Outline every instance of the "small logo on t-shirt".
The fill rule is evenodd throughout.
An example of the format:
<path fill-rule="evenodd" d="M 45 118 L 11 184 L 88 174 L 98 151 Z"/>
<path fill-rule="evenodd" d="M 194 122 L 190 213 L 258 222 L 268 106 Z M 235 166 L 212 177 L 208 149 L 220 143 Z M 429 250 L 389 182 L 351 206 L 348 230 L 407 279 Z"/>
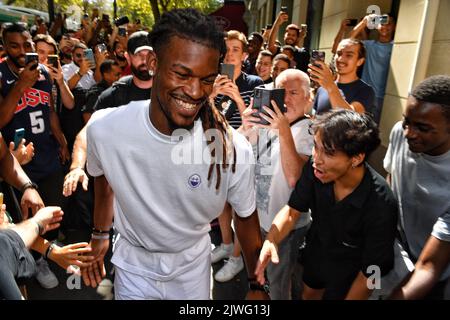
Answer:
<path fill-rule="evenodd" d="M 188 180 L 188 185 L 192 188 L 197 188 L 201 183 L 201 178 L 198 174 L 194 174 L 190 176 Z"/>

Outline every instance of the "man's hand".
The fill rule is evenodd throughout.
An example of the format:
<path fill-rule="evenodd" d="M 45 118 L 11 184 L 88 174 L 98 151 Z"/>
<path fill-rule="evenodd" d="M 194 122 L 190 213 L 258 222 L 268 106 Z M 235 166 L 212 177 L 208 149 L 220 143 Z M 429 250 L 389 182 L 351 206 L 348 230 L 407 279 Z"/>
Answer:
<path fill-rule="evenodd" d="M 94 66 L 92 66 L 90 61 L 85 58 L 83 58 L 81 64 L 80 63 L 79 73 L 83 76 L 89 72 L 89 70 Z"/>
<path fill-rule="evenodd" d="M 16 150 L 13 149 L 15 149 L 15 145 L 13 141 L 10 142 L 9 149 L 11 153 L 12 153 L 19 163 L 20 165 L 24 165 L 30 162 L 35 154 L 34 151 L 34 146 L 32 142 L 28 143 L 29 144 L 25 146 L 26 139 L 22 139 L 18 146 Z"/>
<path fill-rule="evenodd" d="M 279 134 L 279 131 L 283 129 L 289 129 L 289 121 L 285 115 L 281 111 L 274 100 L 272 100 L 271 103 L 274 109 L 274 110 L 271 109 L 266 106 L 263 106 L 264 111 L 268 114 L 260 113 L 260 117 L 269 122 L 269 125 L 257 124 L 258 127 L 263 128 L 272 129 L 277 134 Z"/>
<path fill-rule="evenodd" d="M 83 280 L 86 286 L 90 286 L 94 288 L 99 284 L 106 275 L 106 272 L 104 264 L 104 258 L 106 254 L 109 247 L 109 239 L 104 239 L 97 240 L 92 238 L 89 246 L 92 250 L 90 255 L 93 257 L 92 263 L 88 267 L 82 268 L 82 274 Z"/>
<path fill-rule="evenodd" d="M 22 215 L 23 219 L 28 219 L 28 214 L 30 208 L 31 210 L 33 215 L 37 214 L 38 210 L 44 208 L 44 204 L 39 194 L 35 189 L 31 188 L 27 188 L 24 192 L 21 199 L 21 203 Z"/>
<path fill-rule="evenodd" d="M 89 179 L 85 172 L 82 168 L 73 168 L 65 177 L 63 187 L 63 195 L 67 197 L 71 195 L 74 191 L 75 192 L 79 181 L 80 182 L 81 182 L 83 188 L 86 192 L 88 189 L 88 181 Z"/>
<path fill-rule="evenodd" d="M 40 72 L 37 67 L 37 63 L 34 61 L 30 61 L 19 73 L 19 78 L 16 84 L 18 86 L 19 86 L 24 89 L 31 88 L 35 83 L 38 79 L 40 75 Z"/>
<path fill-rule="evenodd" d="M 59 227 L 61 223 L 59 223 L 62 219 L 63 214 L 64 214 L 60 207 L 53 206 L 49 206 L 41 209 L 30 219 L 32 219 L 42 227 L 42 231 L 40 235 L 44 234 L 48 231 L 53 230 Z"/>
<path fill-rule="evenodd" d="M 94 258 L 93 256 L 87 254 L 91 252 L 92 248 L 88 247 L 88 242 L 82 242 L 80 243 L 70 244 L 63 247 L 56 246 L 50 253 L 49 258 L 55 262 L 66 271 L 71 266 L 77 266 L 81 268 L 86 268 Z M 79 272 L 72 269 L 77 275 Z"/>
<path fill-rule="evenodd" d="M 272 242 L 265 240 L 262 248 L 260 254 L 256 267 L 255 272 L 256 279 L 260 285 L 264 285 L 265 281 L 264 271 L 266 268 L 269 262 L 271 262 L 275 264 L 279 264 L 278 250 L 277 246 Z"/>
<path fill-rule="evenodd" d="M 51 65 L 46 64 L 47 69 L 52 79 L 56 81 L 58 85 L 62 84 L 63 80 L 64 81 L 62 69 L 58 58 L 58 68 L 56 68 Z"/>
<path fill-rule="evenodd" d="M 289 16 L 288 13 L 281 11 L 280 11 L 274 23 L 274 25 L 281 26 L 281 25 L 289 20 Z"/>
<path fill-rule="evenodd" d="M 67 145 L 63 145 L 65 146 L 60 146 L 59 152 L 60 154 L 61 163 L 64 164 L 68 161 L 70 161 L 70 153 Z"/>
<path fill-rule="evenodd" d="M 331 70 L 328 66 L 328 65 L 321 61 L 317 61 L 314 63 L 320 65 L 320 67 L 310 64 L 307 66 L 309 67 L 308 71 L 310 74 L 312 79 L 315 81 L 322 87 L 329 92 L 336 87 L 334 76 Z"/>

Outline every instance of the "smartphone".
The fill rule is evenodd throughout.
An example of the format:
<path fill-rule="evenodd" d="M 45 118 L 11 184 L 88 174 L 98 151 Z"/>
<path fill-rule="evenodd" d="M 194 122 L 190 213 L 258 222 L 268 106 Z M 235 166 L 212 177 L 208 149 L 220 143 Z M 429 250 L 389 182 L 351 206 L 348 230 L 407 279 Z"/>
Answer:
<path fill-rule="evenodd" d="M 36 65 L 31 68 L 31 70 L 37 69 L 36 68 L 38 65 L 39 58 L 37 53 L 26 53 L 25 56 L 25 65 L 27 65 L 32 61 L 36 61 Z"/>
<path fill-rule="evenodd" d="M 25 136 L 25 130 L 24 128 L 20 128 L 15 130 L 14 141 L 14 150 L 18 150 L 17 149 L 20 143 Z"/>
<path fill-rule="evenodd" d="M 48 55 L 47 60 L 49 65 L 53 66 L 54 68 L 58 69 L 58 55 Z"/>
<path fill-rule="evenodd" d="M 348 26 L 353 26 L 353 27 L 357 25 L 358 21 L 358 19 L 348 19 L 347 27 Z"/>
<path fill-rule="evenodd" d="M 254 89 L 253 105 L 252 109 L 257 109 L 259 112 L 255 116 L 260 118 L 260 124 L 267 125 L 270 123 L 258 115 L 261 113 L 267 114 L 262 107 L 265 106 L 273 110 L 273 107 L 270 100 L 274 100 L 279 108 L 284 113 L 287 111 L 284 105 L 285 89 L 270 89 L 259 87 Z"/>
<path fill-rule="evenodd" d="M 301 27 L 302 32 L 304 29 L 306 32 L 307 28 L 307 24 L 301 24 L 300 29 Z"/>
<path fill-rule="evenodd" d="M 234 78 L 234 66 L 233 64 L 229 64 L 221 63 L 220 66 L 220 74 L 223 75 L 227 75 L 229 79 L 233 80 Z"/>
<path fill-rule="evenodd" d="M 119 27 L 118 30 L 118 35 L 122 37 L 125 37 L 127 33 L 127 29 L 125 28 Z"/>
<path fill-rule="evenodd" d="M 313 50 L 311 56 L 311 64 L 312 64 L 319 67 L 319 65 L 314 63 L 317 61 L 320 61 L 325 62 L 325 52 L 323 51 Z"/>
<path fill-rule="evenodd" d="M 385 25 L 389 23 L 389 15 L 385 14 L 380 16 L 379 17 L 379 22 L 381 25 Z"/>
<path fill-rule="evenodd" d="M 105 44 L 103 43 L 99 43 L 97 47 L 98 47 L 98 51 L 101 53 L 106 52 L 107 50 L 107 48 Z"/>
<path fill-rule="evenodd" d="M 323 51 L 313 50 L 311 56 L 310 63 L 315 66 L 319 67 L 321 66 L 314 62 L 319 61 L 325 62 L 325 52 Z M 314 77 L 310 76 L 311 82 L 311 88 L 318 88 L 319 86 L 319 85 L 315 80 L 314 82 Z"/>
<path fill-rule="evenodd" d="M 272 24 L 267 24 L 266 27 L 267 31 L 268 30 L 272 29 Z"/>
<path fill-rule="evenodd" d="M 109 15 L 107 14 L 102 14 L 102 20 L 105 21 L 109 21 Z"/>
<path fill-rule="evenodd" d="M 84 50 L 84 57 L 91 62 L 91 68 L 95 68 L 96 65 L 94 55 L 92 49 L 89 48 Z"/>
<path fill-rule="evenodd" d="M 287 8 L 288 10 L 287 6 L 281 6 L 281 7 L 280 11 L 283 12 L 287 12 Z"/>

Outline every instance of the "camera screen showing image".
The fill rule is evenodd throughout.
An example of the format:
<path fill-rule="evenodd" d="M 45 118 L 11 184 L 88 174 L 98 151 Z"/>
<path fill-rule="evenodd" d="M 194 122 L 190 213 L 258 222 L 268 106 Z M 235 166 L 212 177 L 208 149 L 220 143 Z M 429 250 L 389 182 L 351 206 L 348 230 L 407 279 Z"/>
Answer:
<path fill-rule="evenodd" d="M 229 64 L 221 63 L 220 66 L 220 73 L 221 75 L 225 75 L 231 80 L 233 80 L 234 76 L 234 66 L 233 64 Z"/>
<path fill-rule="evenodd" d="M 36 66 L 37 68 L 37 64 L 39 60 L 38 55 L 37 53 L 26 53 L 25 56 L 25 65 L 27 65 L 32 61 L 36 61 Z"/>
<path fill-rule="evenodd" d="M 118 35 L 122 37 L 125 37 L 127 33 L 127 29 L 122 27 L 119 27 L 118 30 Z"/>
<path fill-rule="evenodd" d="M 273 89 L 259 88 L 255 88 L 254 91 L 253 105 L 253 109 L 259 110 L 258 114 L 255 116 L 259 117 L 259 113 L 264 113 L 266 116 L 267 114 L 262 107 L 265 106 L 273 110 L 273 107 L 271 103 L 272 99 L 276 103 L 280 110 L 284 113 L 286 112 L 286 108 L 284 107 L 284 103 L 285 89 Z M 269 124 L 265 119 L 261 118 L 259 123 L 265 125 Z"/>
<path fill-rule="evenodd" d="M 389 23 L 389 16 L 386 14 L 384 15 L 379 16 L 379 22 L 381 25 L 385 25 Z"/>

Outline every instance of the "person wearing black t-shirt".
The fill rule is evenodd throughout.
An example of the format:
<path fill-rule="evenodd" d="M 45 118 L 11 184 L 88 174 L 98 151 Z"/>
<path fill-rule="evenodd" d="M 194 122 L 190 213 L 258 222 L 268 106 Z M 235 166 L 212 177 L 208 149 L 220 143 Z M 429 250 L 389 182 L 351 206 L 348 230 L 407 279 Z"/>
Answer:
<path fill-rule="evenodd" d="M 312 80 L 318 83 L 320 87 L 317 92 L 314 104 L 314 109 L 318 115 L 333 109 L 337 109 L 341 108 L 354 110 L 360 113 L 368 112 L 372 114 L 375 103 L 375 94 L 373 88 L 357 77 L 357 69 L 364 64 L 365 58 L 365 49 L 363 44 L 360 40 L 352 39 L 345 39 L 340 42 L 337 50 L 335 63 L 338 75 L 335 83 L 333 74 L 329 67 L 323 62 L 317 61 L 309 65 L 309 72 Z"/>
<path fill-rule="evenodd" d="M 264 270 L 269 262 L 278 263 L 278 244 L 288 235 L 303 212 L 311 211 L 312 223 L 306 238 L 306 246 L 303 252 L 303 300 L 342 299 L 357 300 L 368 299 L 372 291 L 376 286 L 376 278 L 386 275 L 394 266 L 394 243 L 396 232 L 398 209 L 397 201 L 387 183 L 378 173 L 367 164 L 367 158 L 380 144 L 379 131 L 375 122 L 367 115 L 348 110 L 335 110 L 316 118 L 311 128 L 314 138 L 314 145 L 310 161 L 305 165 L 288 203 L 275 217 L 262 249 L 255 273 L 260 284 L 264 281 Z"/>

